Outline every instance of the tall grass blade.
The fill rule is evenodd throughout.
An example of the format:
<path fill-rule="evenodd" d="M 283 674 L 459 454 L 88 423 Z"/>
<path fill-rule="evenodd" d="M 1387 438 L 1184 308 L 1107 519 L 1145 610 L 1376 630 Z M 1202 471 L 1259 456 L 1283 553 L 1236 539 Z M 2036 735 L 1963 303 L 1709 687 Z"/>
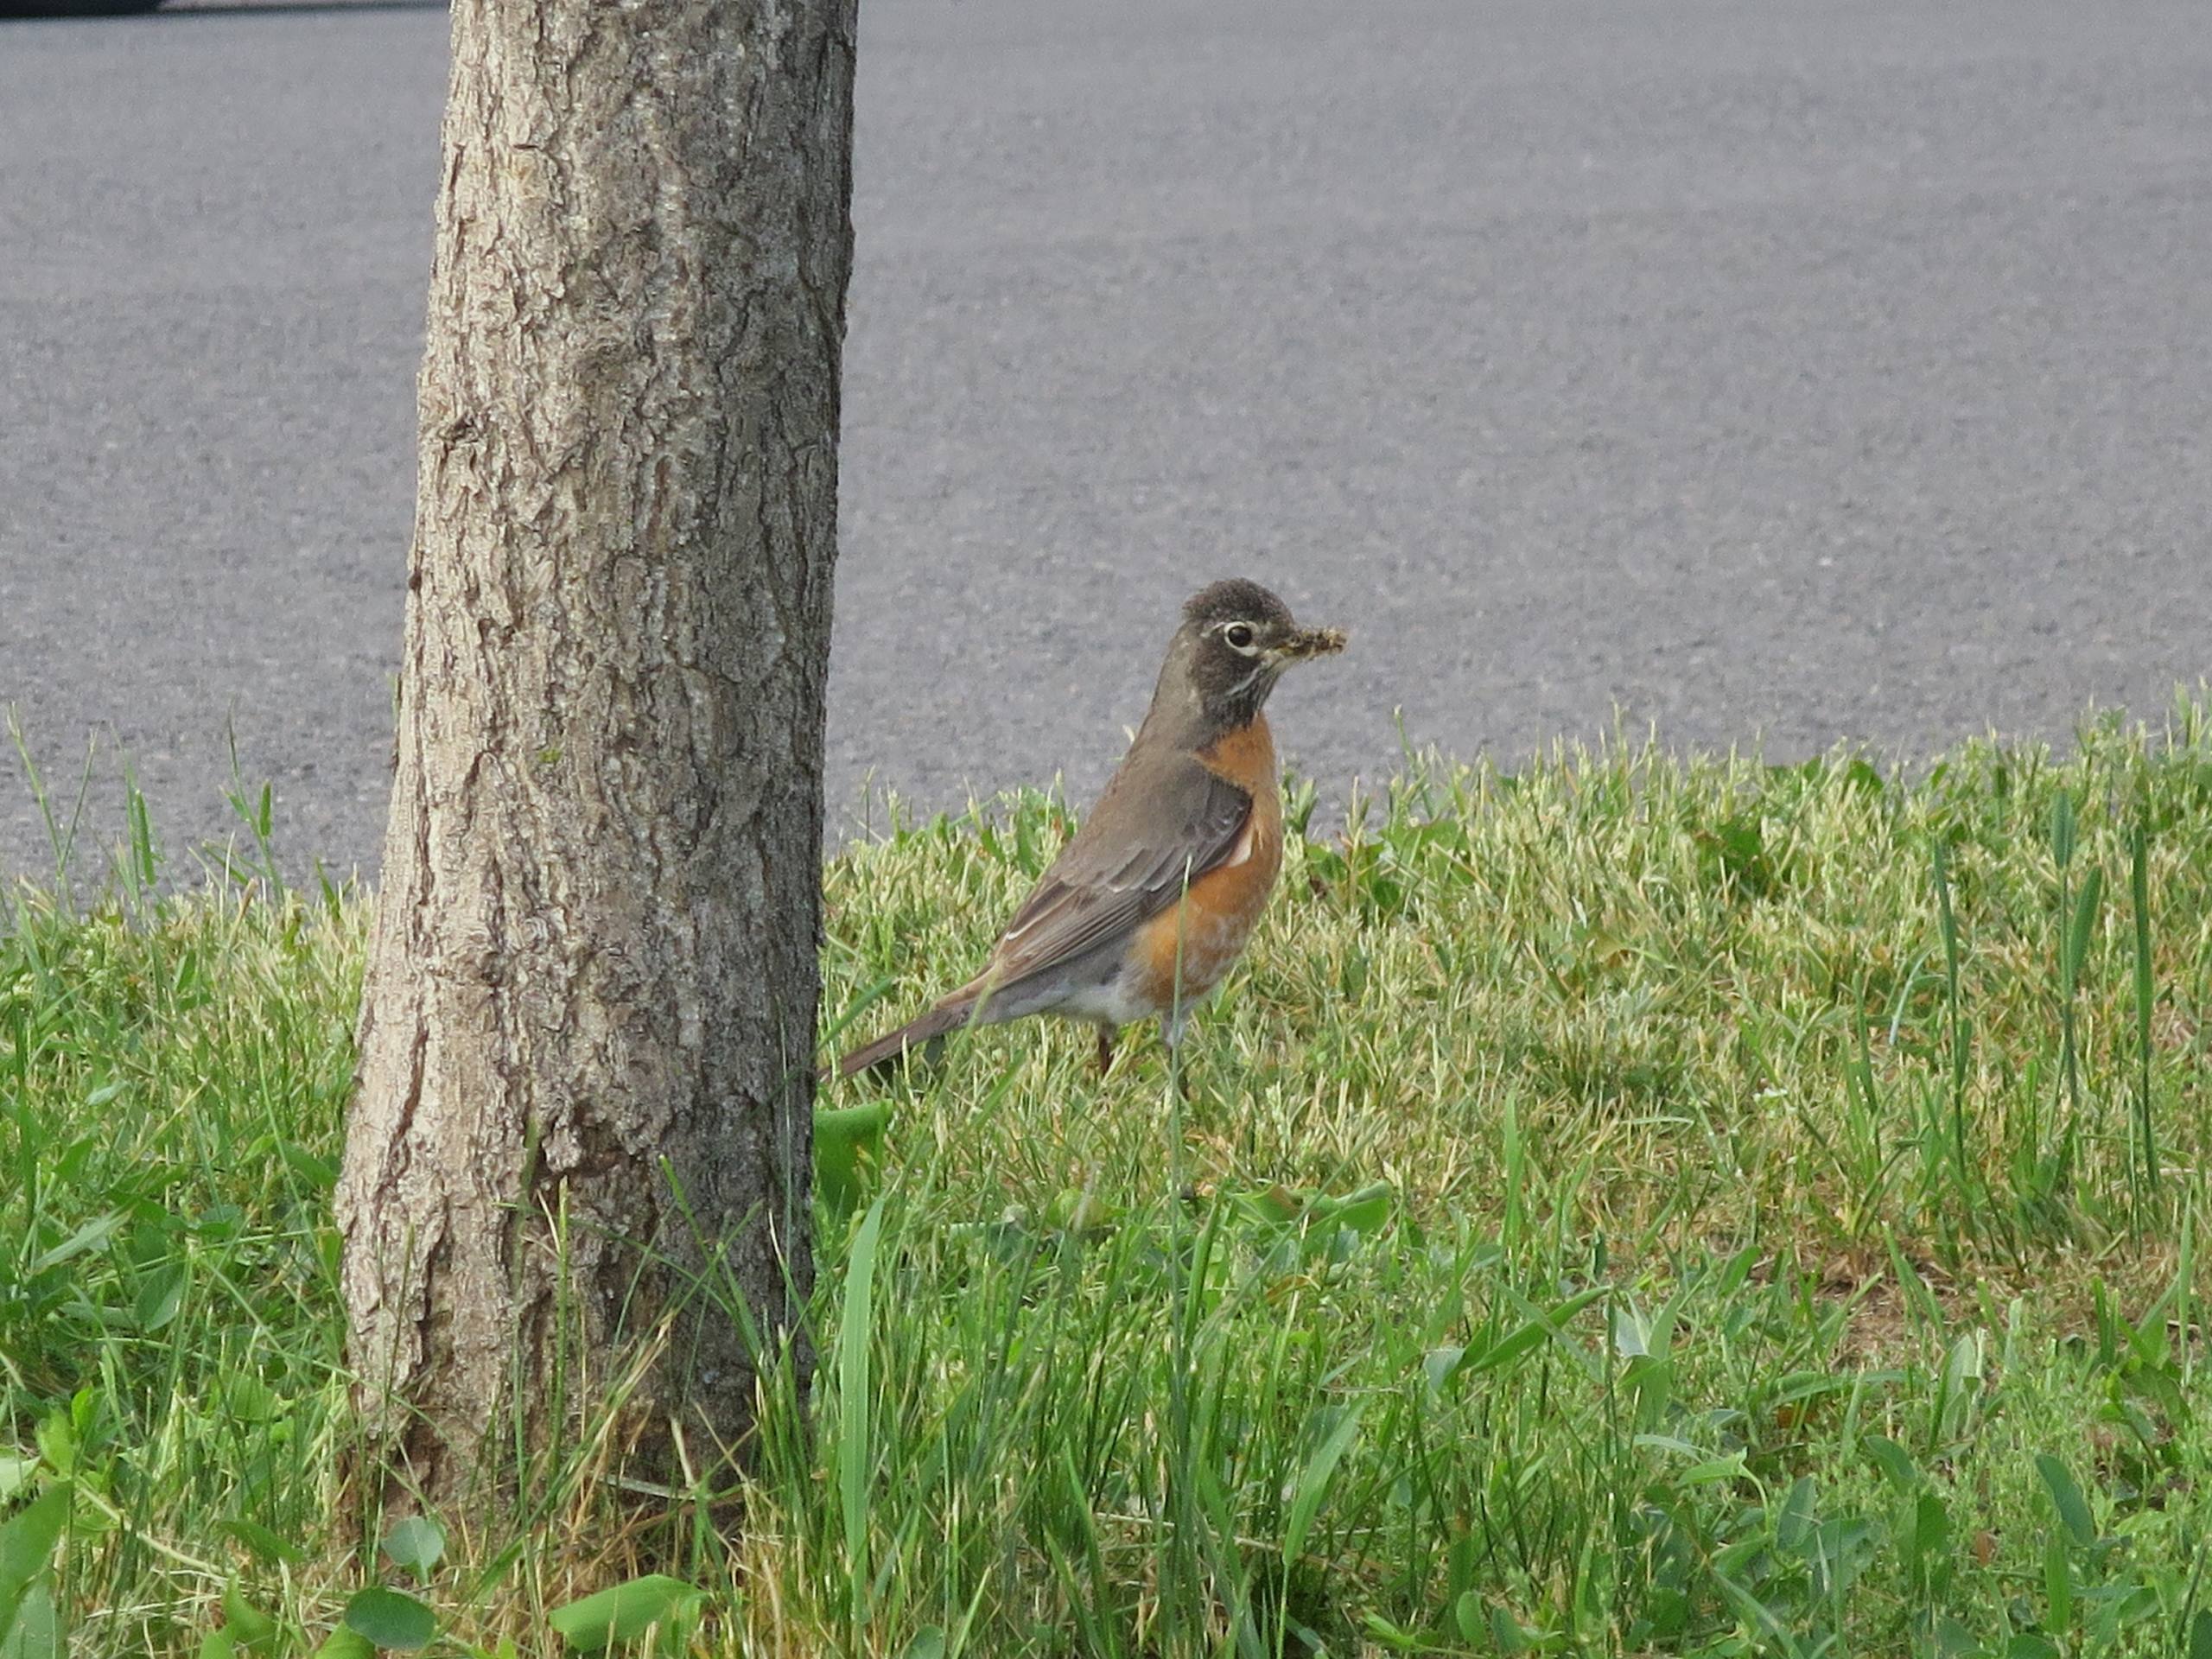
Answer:
<path fill-rule="evenodd" d="M 869 1604 L 868 1546 L 868 1500 L 873 1465 L 870 1344 L 873 1324 L 873 1284 L 886 1198 L 878 1197 L 855 1234 L 849 1259 L 838 1344 L 839 1387 L 839 1492 L 849 1579 L 849 1613 L 855 1635 L 868 1624 Z"/>
<path fill-rule="evenodd" d="M 2102 868 L 2092 866 L 2085 875 L 2076 899 L 2068 933 L 2065 985 L 2069 995 L 2079 988 L 2082 969 L 2094 931 L 2101 896 Z"/>
<path fill-rule="evenodd" d="M 2069 1115 L 2058 1166 L 2062 1183 L 2071 1170 L 2082 1109 L 2082 1093 L 2077 1006 L 2082 972 L 2095 925 L 2101 896 L 2102 869 L 2094 864 L 2087 872 L 2069 911 L 2065 906 L 2062 886 L 2062 936 L 2060 943 L 2062 1066 Z"/>
<path fill-rule="evenodd" d="M 2075 803 L 2070 791 L 2062 788 L 2056 791 L 2053 801 L 2050 830 L 2050 842 L 2055 862 L 2063 874 L 2071 863 L 2075 843 L 2076 830 Z"/>
<path fill-rule="evenodd" d="M 2134 995 L 2138 1055 L 2137 1096 L 2138 1148 L 2145 1185 L 2154 1198 L 2158 1190 L 2160 1170 L 2154 1132 L 2152 1088 L 2152 1023 L 2155 988 L 2149 893 L 2147 827 L 2139 821 L 2131 835 L 2131 890 L 2134 929 Z"/>
<path fill-rule="evenodd" d="M 1939 834 L 1933 844 L 1934 880 L 1938 900 L 1939 925 L 1945 955 L 1945 982 L 1949 1044 L 1952 1148 L 1962 1200 L 1971 1200 L 1971 1169 L 1967 1146 L 1966 1096 L 1970 1060 L 1969 1034 L 1963 1015 L 1961 989 L 1962 952 L 1950 878 L 1948 842 Z M 1962 1206 L 1970 1214 L 1970 1203 Z"/>
<path fill-rule="evenodd" d="M 1285 1569 L 1294 1569 L 1303 1554 L 1311 1529 L 1336 1468 L 1358 1436 L 1365 1402 L 1359 1402 L 1345 1411 L 1340 1421 L 1308 1459 L 1296 1482 L 1287 1522 L 1284 1546 Z"/>
<path fill-rule="evenodd" d="M 2051 1501 L 2052 1505 L 2072 1543 L 2085 1548 L 2096 1542 L 2097 1533 L 2092 1515 L 2075 1478 L 2061 1460 L 2045 1452 L 2036 1455 L 2035 1464 Z"/>
<path fill-rule="evenodd" d="M 89 741 L 77 793 L 65 823 L 56 814 L 54 801 L 29 747 L 29 741 L 12 703 L 8 707 L 7 725 L 47 838 L 54 871 L 54 899 L 65 906 L 71 892 L 69 874 L 93 769 L 95 748 Z"/>

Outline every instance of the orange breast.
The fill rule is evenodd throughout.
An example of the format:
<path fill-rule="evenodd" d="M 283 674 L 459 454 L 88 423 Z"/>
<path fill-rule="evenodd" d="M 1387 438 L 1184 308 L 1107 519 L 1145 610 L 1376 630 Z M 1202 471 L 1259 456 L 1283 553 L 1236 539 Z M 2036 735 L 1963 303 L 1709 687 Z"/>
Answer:
<path fill-rule="evenodd" d="M 1254 804 L 1244 830 L 1226 861 L 1194 880 L 1182 902 L 1145 924 L 1135 943 L 1145 976 L 1144 994 L 1165 1009 L 1179 1001 L 1187 1005 L 1211 992 L 1241 954 L 1262 914 L 1282 861 L 1282 817 L 1280 782 L 1270 733 L 1263 717 L 1217 741 L 1198 756 L 1207 767 L 1250 795 Z"/>

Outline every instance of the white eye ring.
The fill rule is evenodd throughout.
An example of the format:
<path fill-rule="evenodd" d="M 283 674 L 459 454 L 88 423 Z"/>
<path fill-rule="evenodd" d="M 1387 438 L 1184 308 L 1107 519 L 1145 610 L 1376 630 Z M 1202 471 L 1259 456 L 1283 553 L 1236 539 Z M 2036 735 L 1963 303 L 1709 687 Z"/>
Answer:
<path fill-rule="evenodd" d="M 1223 626 L 1221 632 L 1222 640 L 1231 649 L 1249 657 L 1256 654 L 1255 631 L 1249 622 L 1233 621 Z"/>

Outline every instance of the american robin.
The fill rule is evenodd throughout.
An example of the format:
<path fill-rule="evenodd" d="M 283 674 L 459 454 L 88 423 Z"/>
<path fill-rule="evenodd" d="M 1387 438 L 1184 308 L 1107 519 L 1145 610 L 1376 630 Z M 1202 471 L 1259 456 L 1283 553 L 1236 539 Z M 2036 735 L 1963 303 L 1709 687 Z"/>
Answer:
<path fill-rule="evenodd" d="M 1157 1016 L 1172 1049 L 1191 1007 L 1217 986 L 1251 936 L 1279 870 L 1283 843 L 1280 774 L 1263 705 L 1288 664 L 1342 650 L 1345 636 L 1335 629 L 1300 629 L 1281 599 L 1249 580 L 1212 584 L 1189 601 L 1169 647 L 1145 721 L 1095 807 L 1012 919 L 982 973 L 914 1020 L 845 1056 L 840 1071 L 847 1076 L 896 1060 L 905 1052 L 959 1027 L 1051 1013 L 1096 1025 L 1101 1069 L 1109 1061 L 1118 1027 Z"/>

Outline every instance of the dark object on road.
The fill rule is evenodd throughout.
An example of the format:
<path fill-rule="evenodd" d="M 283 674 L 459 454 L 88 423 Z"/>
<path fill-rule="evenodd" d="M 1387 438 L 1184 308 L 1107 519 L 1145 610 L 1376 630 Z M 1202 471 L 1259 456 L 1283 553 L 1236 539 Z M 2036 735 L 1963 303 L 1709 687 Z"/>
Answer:
<path fill-rule="evenodd" d="M 158 9 L 162 0 L 0 0 L 0 19 L 105 16 L 135 15 L 151 12 Z"/>
<path fill-rule="evenodd" d="M 1192 1007 L 1212 991 L 1241 952 L 1261 914 L 1281 861 L 1281 776 L 1262 705 L 1289 664 L 1342 650 L 1344 636 L 1334 629 L 1300 629 L 1279 598 L 1248 580 L 1211 585 L 1192 599 L 1169 648 L 1147 719 L 1097 804 L 1008 925 L 982 973 L 913 1021 L 844 1057 L 840 1071 L 847 1076 L 887 1064 L 957 1027 L 1050 1013 L 1096 1024 L 1103 1071 L 1118 1027 L 1156 1016 L 1172 1048 Z"/>

